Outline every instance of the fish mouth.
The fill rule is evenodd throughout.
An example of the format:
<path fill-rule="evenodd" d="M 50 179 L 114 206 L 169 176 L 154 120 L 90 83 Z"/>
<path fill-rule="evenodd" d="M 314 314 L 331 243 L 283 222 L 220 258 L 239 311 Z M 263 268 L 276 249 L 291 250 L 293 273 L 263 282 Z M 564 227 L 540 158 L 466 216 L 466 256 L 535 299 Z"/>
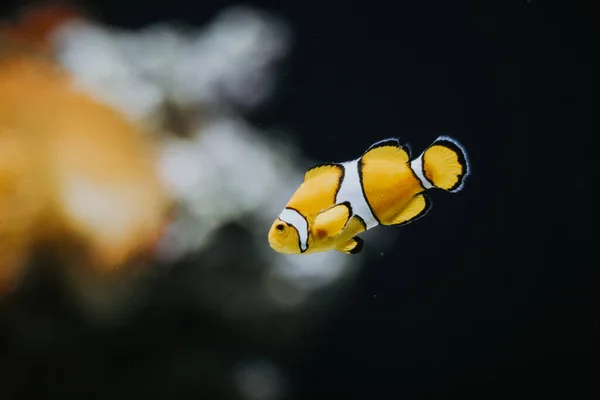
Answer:
<path fill-rule="evenodd" d="M 281 249 L 281 245 L 278 243 L 274 241 L 269 241 L 269 244 L 272 249 L 277 250 Z"/>
<path fill-rule="evenodd" d="M 278 242 L 270 237 L 269 236 L 268 242 L 271 248 L 276 249 L 277 246 L 278 248 Z"/>
<path fill-rule="evenodd" d="M 272 249 L 279 253 L 285 253 L 285 246 L 280 242 L 276 240 L 269 240 L 269 244 Z"/>

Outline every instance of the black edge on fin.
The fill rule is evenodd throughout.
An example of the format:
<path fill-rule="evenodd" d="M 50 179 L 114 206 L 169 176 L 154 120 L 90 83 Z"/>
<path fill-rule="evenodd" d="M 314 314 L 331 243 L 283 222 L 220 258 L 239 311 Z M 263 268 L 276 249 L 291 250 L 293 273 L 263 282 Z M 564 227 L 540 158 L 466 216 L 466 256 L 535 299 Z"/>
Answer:
<path fill-rule="evenodd" d="M 353 211 L 351 204 L 349 201 L 345 201 L 343 202 L 338 204 L 335 206 L 343 205 L 347 207 L 349 212 L 349 220 L 352 215 L 352 211 Z"/>
<path fill-rule="evenodd" d="M 346 227 L 350 221 L 353 215 L 353 210 L 350 202 L 349 201 L 345 201 L 336 205 L 336 206 L 343 205 L 347 207 L 348 211 L 348 217 L 346 221 L 342 230 L 346 228 Z"/>
<path fill-rule="evenodd" d="M 324 163 L 321 163 L 313 166 L 307 169 L 305 173 L 307 173 L 313 170 L 321 167 L 332 166 L 339 166 L 341 165 L 337 163 L 328 162 Z"/>
<path fill-rule="evenodd" d="M 458 162 L 462 166 L 463 170 L 463 174 L 459 178 L 454 186 L 446 190 L 449 192 L 455 193 L 461 190 L 466 179 L 471 173 L 471 169 L 470 162 L 468 158 L 466 150 L 460 142 L 453 138 L 449 136 L 439 136 L 429 147 L 440 145 L 449 148 L 457 154 Z M 425 177 L 430 180 L 428 176 Z"/>
<path fill-rule="evenodd" d="M 415 221 L 425 216 L 430 210 L 432 206 L 432 203 L 428 196 L 424 193 L 420 193 L 419 195 L 423 197 L 425 202 L 425 208 L 418 214 L 412 218 L 405 221 L 397 224 L 391 225 L 389 226 L 403 226 Z"/>
<path fill-rule="evenodd" d="M 366 223 L 363 218 L 358 215 L 355 215 L 352 217 L 356 218 L 363 227 L 365 231 L 367 230 L 367 226 Z"/>
<path fill-rule="evenodd" d="M 395 138 L 387 138 L 376 142 L 371 145 L 367 150 L 368 151 L 375 148 L 389 146 L 400 147 L 399 139 Z"/>
<path fill-rule="evenodd" d="M 313 172 L 317 169 L 324 167 L 337 167 L 341 169 L 343 176 L 344 170 L 344 169 L 342 165 L 338 163 L 328 162 L 326 163 L 321 163 L 313 166 L 309 168 L 305 171 L 305 179 L 309 174 L 309 173 Z"/>
<path fill-rule="evenodd" d="M 356 242 L 356 245 L 353 249 L 348 252 L 348 254 L 357 254 L 361 252 L 363 250 L 364 246 L 364 240 L 361 238 L 359 237 L 355 237 L 351 239 Z"/>
<path fill-rule="evenodd" d="M 412 156 L 412 150 L 409 144 L 407 143 L 401 146 L 400 147 L 407 153 L 409 161 L 411 160 Z"/>
<path fill-rule="evenodd" d="M 371 145 L 365 152 L 365 154 L 370 151 L 376 148 L 390 146 L 399 148 L 405 152 L 408 156 L 409 160 L 412 158 L 411 151 L 411 147 L 407 144 L 401 145 L 399 139 L 395 138 L 388 138 L 379 141 Z"/>

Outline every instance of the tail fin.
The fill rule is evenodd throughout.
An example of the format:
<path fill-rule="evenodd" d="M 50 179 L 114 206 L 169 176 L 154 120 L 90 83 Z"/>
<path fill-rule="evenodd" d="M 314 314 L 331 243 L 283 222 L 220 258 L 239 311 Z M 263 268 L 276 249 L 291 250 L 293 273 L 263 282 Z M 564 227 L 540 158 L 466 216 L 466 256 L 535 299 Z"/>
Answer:
<path fill-rule="evenodd" d="M 412 165 L 413 169 L 421 167 L 417 174 L 421 179 L 424 178 L 429 182 L 423 182 L 425 187 L 429 188 L 433 186 L 451 192 L 457 192 L 462 189 L 466 178 L 470 173 L 470 166 L 467 154 L 464 148 L 459 142 L 452 138 L 447 136 L 440 136 L 425 150 L 417 160 L 413 161 L 421 165 Z"/>

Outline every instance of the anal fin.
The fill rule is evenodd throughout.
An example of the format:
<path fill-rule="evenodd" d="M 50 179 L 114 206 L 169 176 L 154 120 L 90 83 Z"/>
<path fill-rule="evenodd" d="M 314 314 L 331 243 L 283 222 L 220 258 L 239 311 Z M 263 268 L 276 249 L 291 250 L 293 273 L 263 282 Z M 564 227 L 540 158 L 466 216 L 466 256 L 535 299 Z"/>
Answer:
<path fill-rule="evenodd" d="M 422 194 L 415 195 L 407 205 L 395 216 L 389 221 L 385 221 L 385 225 L 405 225 L 416 220 L 417 219 L 425 216 L 431 207 L 431 201 L 425 194 L 421 193 Z"/>
<path fill-rule="evenodd" d="M 361 252 L 364 246 L 364 240 L 359 237 L 353 237 L 353 238 L 345 242 L 339 246 L 337 248 L 338 251 L 343 252 L 347 254 L 357 254 Z"/>

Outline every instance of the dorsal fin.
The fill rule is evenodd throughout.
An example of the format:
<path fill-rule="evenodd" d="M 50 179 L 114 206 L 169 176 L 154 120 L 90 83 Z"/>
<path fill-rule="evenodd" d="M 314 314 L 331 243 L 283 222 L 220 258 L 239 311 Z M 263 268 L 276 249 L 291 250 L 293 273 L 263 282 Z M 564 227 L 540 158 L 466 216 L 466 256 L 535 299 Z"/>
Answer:
<path fill-rule="evenodd" d="M 404 162 L 410 161 L 411 155 L 410 147 L 407 145 L 401 145 L 398 139 L 394 138 L 389 138 L 377 142 L 371 145 L 364 153 L 363 157 L 369 155 L 369 157 L 373 155 L 380 156 L 388 159 L 392 158 Z"/>
<path fill-rule="evenodd" d="M 324 163 L 312 167 L 307 170 L 305 174 L 304 181 L 306 181 L 318 175 L 330 172 L 335 169 L 336 170 L 343 167 L 341 165 L 334 163 Z"/>

